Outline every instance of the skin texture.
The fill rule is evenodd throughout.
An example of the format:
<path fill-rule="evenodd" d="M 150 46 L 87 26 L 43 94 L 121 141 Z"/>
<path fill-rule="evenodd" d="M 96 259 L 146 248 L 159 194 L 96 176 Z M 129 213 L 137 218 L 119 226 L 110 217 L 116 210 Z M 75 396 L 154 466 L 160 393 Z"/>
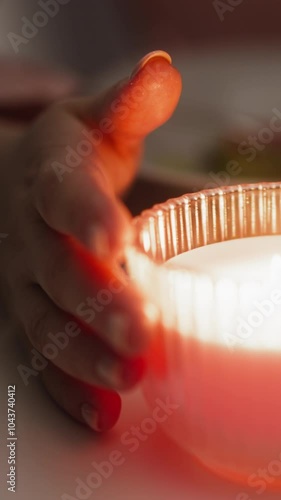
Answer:
<path fill-rule="evenodd" d="M 2 124 L 0 135 L 0 148 L 1 164 L 0 232 L 8 235 L 0 246 L 0 267 L 1 287 L 10 309 L 23 328 L 29 347 L 47 356 L 46 345 L 50 343 L 49 333 L 64 332 L 67 324 L 74 321 L 80 333 L 70 338 L 67 346 L 59 351 L 41 372 L 43 381 L 49 393 L 66 412 L 98 431 L 106 430 L 114 425 L 119 416 L 121 404 L 117 391 L 132 387 L 142 377 L 144 366 L 143 358 L 152 333 L 157 324 L 148 314 L 144 300 L 119 267 L 118 260 L 126 243 L 131 239 L 130 214 L 119 199 L 134 179 L 141 157 L 145 136 L 168 120 L 177 105 L 181 91 L 181 77 L 165 55 L 156 53 L 147 60 L 142 60 L 131 78 L 127 78 L 96 99 L 86 98 L 66 99 L 53 105 L 28 127 L 14 128 Z M 75 166 L 69 166 L 69 150 Z M 92 298 L 90 313 L 89 308 L 89 298 Z"/>

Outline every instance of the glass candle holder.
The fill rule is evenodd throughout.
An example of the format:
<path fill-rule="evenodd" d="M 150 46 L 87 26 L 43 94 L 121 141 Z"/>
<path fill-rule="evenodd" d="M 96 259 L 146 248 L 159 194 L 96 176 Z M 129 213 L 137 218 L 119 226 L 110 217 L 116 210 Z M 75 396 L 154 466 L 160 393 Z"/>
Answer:
<path fill-rule="evenodd" d="M 158 308 L 161 327 L 153 337 L 148 356 L 148 371 L 144 386 L 145 396 L 153 408 L 158 398 L 173 401 L 175 409 L 162 424 L 165 431 L 173 440 L 193 455 L 204 465 L 220 476 L 251 486 L 258 485 L 259 470 L 267 470 L 268 487 L 281 488 L 281 259 L 281 183 L 266 183 L 252 185 L 242 185 L 203 191 L 167 201 L 144 212 L 134 220 L 135 242 L 127 250 L 128 270 L 145 297 Z M 198 252 L 199 258 L 192 258 Z"/>

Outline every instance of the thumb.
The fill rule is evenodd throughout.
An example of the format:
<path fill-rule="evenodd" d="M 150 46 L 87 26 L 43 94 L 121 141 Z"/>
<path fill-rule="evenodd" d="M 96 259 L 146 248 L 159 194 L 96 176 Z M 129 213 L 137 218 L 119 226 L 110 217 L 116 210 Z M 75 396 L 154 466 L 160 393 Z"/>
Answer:
<path fill-rule="evenodd" d="M 171 57 L 164 51 L 154 51 L 146 56 L 137 64 L 130 77 L 120 82 L 98 98 L 88 98 L 76 99 L 66 104 L 68 110 L 92 129 L 99 138 L 99 144 L 95 146 L 109 174 L 115 190 L 119 192 L 127 187 L 134 175 L 139 162 L 142 149 L 142 144 L 144 137 L 167 121 L 175 110 L 180 97 L 182 86 L 180 73 L 172 65 Z"/>
<path fill-rule="evenodd" d="M 33 187 L 33 192 L 35 207 L 48 226 L 60 233 L 72 236 L 98 255 L 116 254 L 122 250 L 131 230 L 127 211 L 116 196 L 127 188 L 134 176 L 141 157 L 143 140 L 147 134 L 165 122 L 172 114 L 178 102 L 181 91 L 181 78 L 179 73 L 171 64 L 170 55 L 157 50 L 142 59 L 131 75 L 98 98 L 82 98 L 66 101 L 57 105 L 29 132 L 25 155 L 28 157 L 38 155 L 37 164 L 41 165 L 40 172 Z"/>

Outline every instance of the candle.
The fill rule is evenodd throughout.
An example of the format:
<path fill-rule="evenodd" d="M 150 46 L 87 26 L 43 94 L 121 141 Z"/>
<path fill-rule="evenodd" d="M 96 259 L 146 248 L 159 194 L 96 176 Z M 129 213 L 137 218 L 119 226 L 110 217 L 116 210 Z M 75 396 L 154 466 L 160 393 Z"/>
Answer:
<path fill-rule="evenodd" d="M 240 347 L 258 350 L 264 349 L 271 350 L 281 349 L 281 235 L 274 235 L 228 241 L 205 246 L 179 255 L 167 261 L 166 266 L 172 270 L 190 270 L 202 277 L 198 285 L 197 294 L 194 298 L 194 306 L 190 302 L 189 307 L 197 309 L 190 314 L 196 314 L 196 337 L 208 342 L 221 344 L 227 343 L 229 348 Z M 182 320 L 178 330 L 184 335 L 193 333 L 189 331 L 188 319 L 185 313 L 187 304 L 184 304 L 185 311 L 177 311 Z M 179 296 L 174 299 L 180 304 L 185 292 L 185 278 L 179 279 L 174 292 Z M 211 317 L 214 327 L 210 322 Z"/>
<path fill-rule="evenodd" d="M 229 188 L 204 192 L 169 201 L 146 212 L 134 222 L 138 240 L 128 251 L 129 270 L 144 293 L 159 309 L 162 327 L 154 337 L 148 357 L 148 373 L 144 388 L 147 399 L 153 405 L 158 397 L 174 400 L 178 407 L 163 426 L 168 435 L 197 458 L 202 464 L 223 477 L 258 488 L 259 473 L 266 470 L 269 475 L 267 487 L 281 488 L 281 235 L 281 185 L 268 184 Z"/>
<path fill-rule="evenodd" d="M 162 383 L 169 384 L 170 371 L 174 378 L 172 383 L 181 385 L 181 401 L 185 413 L 184 434 L 181 439 L 185 439 L 189 449 L 206 465 L 221 475 L 250 484 L 252 475 L 275 459 L 281 459 L 281 400 L 279 396 L 281 379 L 281 236 L 265 236 L 217 243 L 184 253 L 169 260 L 166 265 L 170 270 L 190 270 L 203 275 L 197 286 L 197 294 L 190 305 L 191 312 L 180 299 L 185 289 L 184 277 L 182 284 L 177 280 L 175 291 L 179 305 L 177 312 L 179 318 L 177 331 L 182 335 L 169 345 L 171 360 L 162 374 Z M 155 358 L 161 358 L 161 341 L 152 352 L 152 365 L 156 366 Z M 193 317 L 197 331 L 191 331 L 189 314 Z M 279 482 L 281 486 L 281 460 Z M 162 345 L 162 357 L 165 352 Z M 278 481 L 275 477 L 274 486 Z"/>

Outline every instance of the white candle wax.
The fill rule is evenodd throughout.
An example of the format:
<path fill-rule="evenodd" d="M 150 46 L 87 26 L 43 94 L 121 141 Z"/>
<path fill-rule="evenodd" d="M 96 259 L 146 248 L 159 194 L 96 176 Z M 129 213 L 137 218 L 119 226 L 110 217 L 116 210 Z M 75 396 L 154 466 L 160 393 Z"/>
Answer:
<path fill-rule="evenodd" d="M 171 259 L 166 263 L 169 267 L 189 269 L 194 272 L 205 273 L 215 279 L 230 279 L 241 283 L 252 280 L 261 281 L 265 283 L 272 278 L 273 267 L 278 263 L 278 255 L 280 259 L 280 284 L 281 282 L 281 235 L 273 235 L 238 239 L 207 245 L 181 254 Z"/>
<path fill-rule="evenodd" d="M 183 253 L 169 260 L 164 266 L 170 269 L 190 271 L 192 276 L 198 276 L 198 284 L 193 295 L 192 304 L 186 304 L 184 289 L 186 278 L 182 278 L 182 287 L 180 282 L 174 287 L 176 295 L 175 301 L 181 305 L 178 310 L 179 330 L 186 336 L 195 334 L 202 340 L 214 342 L 227 343 L 230 348 L 237 347 L 261 349 L 281 349 L 281 235 L 275 235 L 233 240 L 209 245 Z M 187 311 L 189 305 L 196 324 L 196 332 L 189 331 L 192 327 L 188 326 L 188 315 Z"/>
<path fill-rule="evenodd" d="M 146 398 L 152 405 L 156 397 L 171 397 L 178 403 L 178 408 L 164 427 L 166 433 L 200 460 L 203 464 L 223 477 L 244 483 L 249 487 L 254 487 L 261 469 L 271 471 L 272 460 L 278 461 L 279 472 L 267 487 L 281 488 L 281 400 L 280 396 L 281 368 L 281 236 L 266 236 L 227 241 L 192 250 L 167 261 L 162 267 L 163 279 L 154 294 L 155 299 L 161 306 L 161 316 L 166 329 L 154 338 L 148 362 L 149 369 L 145 389 Z"/>

